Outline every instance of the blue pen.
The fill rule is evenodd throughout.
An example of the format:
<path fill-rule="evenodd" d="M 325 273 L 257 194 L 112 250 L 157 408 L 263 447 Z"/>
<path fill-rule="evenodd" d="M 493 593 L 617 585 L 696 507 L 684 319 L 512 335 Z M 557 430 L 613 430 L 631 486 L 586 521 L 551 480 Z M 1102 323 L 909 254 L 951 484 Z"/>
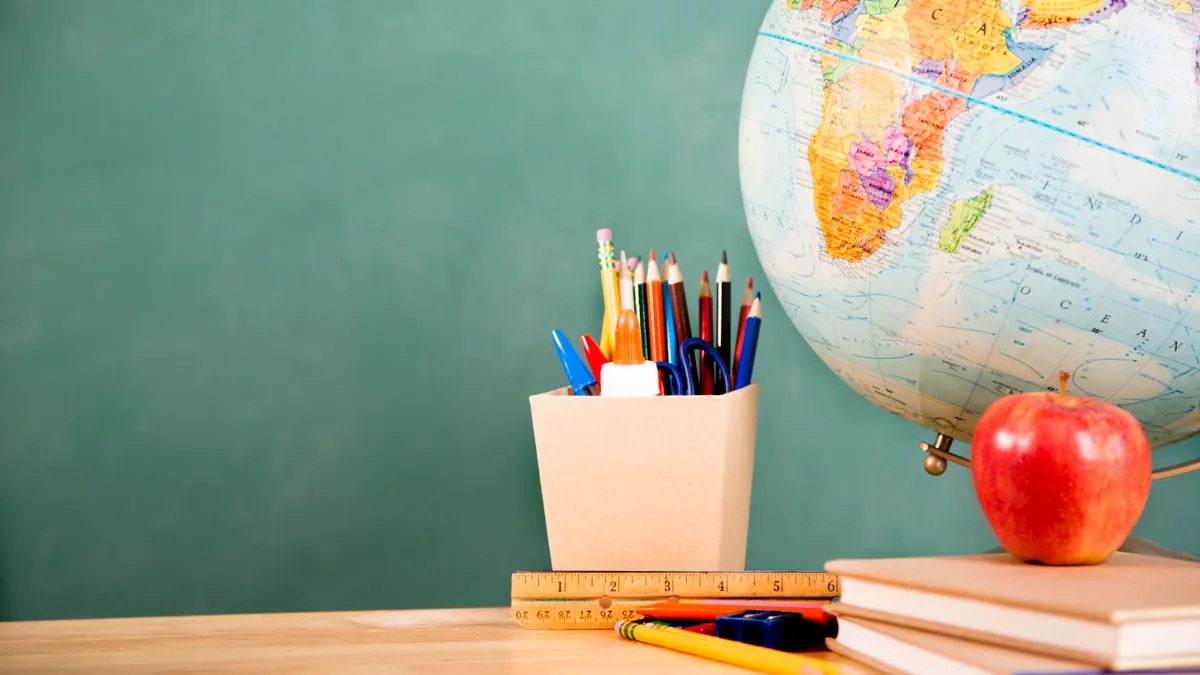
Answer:
<path fill-rule="evenodd" d="M 599 394 L 597 383 L 589 369 L 572 346 L 568 338 L 559 329 L 553 329 L 552 334 L 561 364 L 575 396 L 595 396 Z"/>
<path fill-rule="evenodd" d="M 678 365 L 678 356 L 677 351 L 678 345 L 672 308 L 671 298 L 665 281 L 662 285 L 662 291 L 664 322 L 668 362 L 672 365 Z M 670 265 L 669 256 L 664 255 L 664 270 L 668 270 Z M 664 273 L 663 278 L 668 276 Z"/>
<path fill-rule="evenodd" d="M 761 303 L 760 299 L 761 293 L 756 293 L 755 298 L 747 315 L 744 331 L 744 336 L 741 353 L 739 357 L 736 379 L 734 390 L 745 387 L 751 383 L 753 366 L 755 358 L 757 342 L 761 324 Z"/>

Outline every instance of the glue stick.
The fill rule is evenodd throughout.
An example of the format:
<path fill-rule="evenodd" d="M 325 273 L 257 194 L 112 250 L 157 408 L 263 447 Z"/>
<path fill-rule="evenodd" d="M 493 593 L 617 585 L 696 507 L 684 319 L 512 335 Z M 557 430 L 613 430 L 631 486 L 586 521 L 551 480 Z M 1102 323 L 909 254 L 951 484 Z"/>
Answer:
<path fill-rule="evenodd" d="M 620 312 L 615 328 L 614 350 L 612 360 L 601 367 L 600 380 L 601 396 L 635 397 L 659 395 L 659 381 L 657 367 L 654 362 L 645 360 L 642 349 L 640 330 L 636 314 L 632 309 L 626 308 Z"/>

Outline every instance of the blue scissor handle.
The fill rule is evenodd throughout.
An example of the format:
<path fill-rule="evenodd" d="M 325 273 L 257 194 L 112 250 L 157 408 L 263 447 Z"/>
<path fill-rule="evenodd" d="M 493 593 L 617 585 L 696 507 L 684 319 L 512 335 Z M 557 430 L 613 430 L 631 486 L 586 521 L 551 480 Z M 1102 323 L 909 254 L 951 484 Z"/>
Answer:
<path fill-rule="evenodd" d="M 685 395 L 695 395 L 695 377 L 690 366 L 689 352 L 694 349 L 699 349 L 705 352 L 713 362 L 720 373 L 725 388 L 721 393 L 728 393 L 731 389 L 731 378 L 727 367 L 716 348 L 709 342 L 697 337 L 685 339 L 679 346 L 679 359 L 685 380 Z"/>
<path fill-rule="evenodd" d="M 667 379 L 670 383 L 664 392 L 664 395 L 682 395 L 685 393 L 683 376 L 681 375 L 679 367 L 668 362 L 661 361 L 655 362 L 658 370 L 667 372 L 671 376 Z"/>

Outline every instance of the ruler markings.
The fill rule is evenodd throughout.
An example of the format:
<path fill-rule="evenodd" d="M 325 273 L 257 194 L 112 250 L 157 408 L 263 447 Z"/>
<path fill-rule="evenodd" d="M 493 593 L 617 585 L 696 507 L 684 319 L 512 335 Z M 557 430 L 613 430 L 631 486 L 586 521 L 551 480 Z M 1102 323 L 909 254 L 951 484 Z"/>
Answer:
<path fill-rule="evenodd" d="M 549 598 L 596 599 L 604 595 L 610 598 L 681 597 L 752 597 L 756 598 L 779 597 L 830 598 L 840 594 L 840 584 L 837 575 L 824 572 L 755 571 L 751 572 L 515 572 L 512 577 L 512 598 L 528 599 Z"/>

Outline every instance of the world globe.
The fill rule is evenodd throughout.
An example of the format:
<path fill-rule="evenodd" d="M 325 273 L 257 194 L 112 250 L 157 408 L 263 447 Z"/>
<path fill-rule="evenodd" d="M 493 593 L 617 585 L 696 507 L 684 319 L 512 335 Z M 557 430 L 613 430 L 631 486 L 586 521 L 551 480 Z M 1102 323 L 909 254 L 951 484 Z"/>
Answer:
<path fill-rule="evenodd" d="M 760 28 L 745 82 L 739 132 L 740 178 L 749 230 L 768 281 L 792 323 L 823 362 L 860 396 L 937 434 L 933 444 L 921 443 L 929 473 L 944 472 L 946 459 L 970 464 L 947 450 L 953 440 L 968 443 L 987 406 L 1006 394 L 1059 389 L 1059 372 L 1069 373 L 1068 392 L 1111 402 L 1135 416 L 1156 448 L 1200 432 L 1200 225 L 1200 17 L 1186 0 L 800 0 L 775 0 Z"/>

